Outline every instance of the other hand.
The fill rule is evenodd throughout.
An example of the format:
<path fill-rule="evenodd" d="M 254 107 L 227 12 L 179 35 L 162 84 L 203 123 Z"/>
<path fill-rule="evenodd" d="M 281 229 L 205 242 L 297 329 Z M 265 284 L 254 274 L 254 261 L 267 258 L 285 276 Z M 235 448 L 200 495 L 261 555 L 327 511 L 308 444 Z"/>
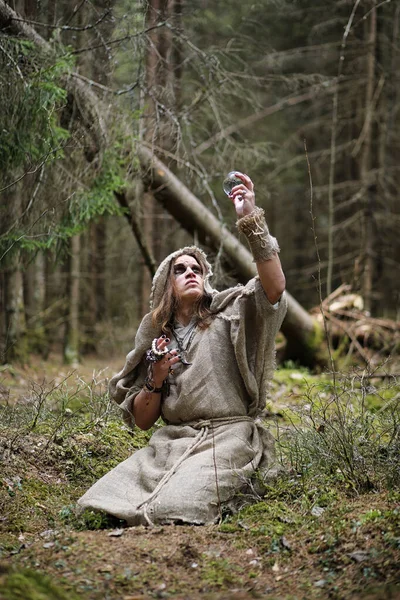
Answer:
<path fill-rule="evenodd" d="M 164 381 L 172 370 L 173 366 L 181 360 L 181 358 L 175 349 L 168 352 L 157 362 L 153 363 L 153 377 L 154 383 L 156 387 L 161 387 Z M 156 345 L 158 350 L 165 350 L 171 340 L 164 335 L 157 339 L 157 343 Z"/>

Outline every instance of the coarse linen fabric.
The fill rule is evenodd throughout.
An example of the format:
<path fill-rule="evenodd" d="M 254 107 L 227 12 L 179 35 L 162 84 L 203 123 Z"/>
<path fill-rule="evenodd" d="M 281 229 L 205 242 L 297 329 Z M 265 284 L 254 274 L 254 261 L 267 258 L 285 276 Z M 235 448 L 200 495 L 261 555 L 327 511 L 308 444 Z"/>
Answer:
<path fill-rule="evenodd" d="M 153 309 L 157 306 L 167 284 L 173 260 L 184 253 L 194 255 L 207 273 L 205 289 L 212 297 L 211 308 L 215 316 L 207 329 L 196 328 L 186 355 L 189 366 L 178 363 L 169 379 L 170 386 L 169 395 L 162 398 L 162 417 L 166 424 L 154 432 L 147 447 L 139 450 L 95 483 L 78 501 L 80 506 L 102 510 L 127 521 L 129 525 L 180 522 L 209 525 L 219 519 L 223 506 L 235 506 L 240 495 L 245 493 L 255 472 L 265 478 L 275 476 L 274 439 L 258 418 L 264 410 L 270 381 L 275 365 L 275 338 L 286 312 L 287 304 L 285 293 L 275 306 L 269 302 L 257 277 L 250 280 L 246 286 L 239 285 L 221 292 L 212 289 L 208 281 L 212 271 L 203 252 L 196 247 L 186 247 L 172 254 L 163 261 L 154 277 L 151 302 Z M 143 387 L 147 366 L 145 354 L 154 338 L 162 333 L 153 327 L 150 312 L 143 319 L 136 335 L 134 349 L 128 354 L 124 368 L 110 382 L 110 394 L 120 406 L 126 423 L 134 427 L 132 408 L 134 399 Z"/>

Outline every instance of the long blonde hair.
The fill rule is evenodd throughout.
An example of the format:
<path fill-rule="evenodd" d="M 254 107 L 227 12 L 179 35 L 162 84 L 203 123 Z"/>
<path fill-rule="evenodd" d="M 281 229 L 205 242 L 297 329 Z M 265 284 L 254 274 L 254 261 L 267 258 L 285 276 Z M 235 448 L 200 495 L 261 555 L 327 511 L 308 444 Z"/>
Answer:
<path fill-rule="evenodd" d="M 159 304 L 152 312 L 152 323 L 154 327 L 159 327 L 164 334 L 170 333 L 174 315 L 178 307 L 178 303 L 175 285 L 175 280 L 171 275 L 175 261 L 171 261 L 170 268 L 165 290 Z M 210 308 L 212 296 L 204 291 L 203 294 L 195 301 L 193 314 L 197 317 L 199 327 L 205 329 L 210 325 L 213 318 L 213 313 Z M 193 257 L 199 265 L 202 271 L 203 279 L 205 275 L 204 267 L 198 259 L 197 255 L 189 253 L 188 255 Z"/>

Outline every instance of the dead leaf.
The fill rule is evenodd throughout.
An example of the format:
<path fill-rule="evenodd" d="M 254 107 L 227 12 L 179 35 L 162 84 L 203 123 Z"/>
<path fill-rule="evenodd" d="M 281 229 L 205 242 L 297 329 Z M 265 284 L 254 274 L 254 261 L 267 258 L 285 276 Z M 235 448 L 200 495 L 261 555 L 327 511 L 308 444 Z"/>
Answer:
<path fill-rule="evenodd" d="M 369 557 L 369 553 L 364 551 L 354 551 L 356 552 L 349 553 L 348 556 L 355 561 L 355 562 L 360 563 L 368 559 Z"/>
<path fill-rule="evenodd" d="M 58 530 L 48 529 L 49 530 L 45 530 L 39 534 L 41 537 L 46 538 L 54 537 L 59 533 Z"/>
<path fill-rule="evenodd" d="M 99 567 L 98 571 L 102 573 L 103 572 L 108 573 L 106 572 L 111 572 L 113 569 L 113 565 L 108 564 L 101 567 Z"/>
<path fill-rule="evenodd" d="M 280 541 L 283 547 L 289 551 L 291 551 L 292 550 L 291 545 L 285 536 L 282 536 L 280 539 Z"/>
<path fill-rule="evenodd" d="M 119 537 L 123 535 L 124 531 L 124 529 L 122 528 L 118 528 L 113 530 L 107 534 L 110 537 Z"/>
<path fill-rule="evenodd" d="M 312 507 L 311 512 L 312 515 L 318 517 L 322 516 L 322 515 L 325 511 L 325 509 L 319 506 L 316 505 Z"/>
<path fill-rule="evenodd" d="M 262 567 L 261 566 L 261 564 L 259 559 L 257 558 L 258 559 L 254 559 L 250 561 L 249 560 L 249 565 L 254 566 Z"/>

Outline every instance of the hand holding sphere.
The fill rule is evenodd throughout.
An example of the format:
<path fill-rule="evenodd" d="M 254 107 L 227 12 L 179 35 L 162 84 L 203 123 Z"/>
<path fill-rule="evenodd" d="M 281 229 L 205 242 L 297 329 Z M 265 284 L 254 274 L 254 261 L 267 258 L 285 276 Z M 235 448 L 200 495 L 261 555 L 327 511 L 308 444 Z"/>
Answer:
<path fill-rule="evenodd" d="M 250 213 L 254 210 L 255 204 L 254 186 L 250 178 L 245 174 L 238 171 L 231 171 L 224 180 L 223 185 L 223 189 L 230 199 L 233 201 L 238 218 L 240 218 Z"/>

